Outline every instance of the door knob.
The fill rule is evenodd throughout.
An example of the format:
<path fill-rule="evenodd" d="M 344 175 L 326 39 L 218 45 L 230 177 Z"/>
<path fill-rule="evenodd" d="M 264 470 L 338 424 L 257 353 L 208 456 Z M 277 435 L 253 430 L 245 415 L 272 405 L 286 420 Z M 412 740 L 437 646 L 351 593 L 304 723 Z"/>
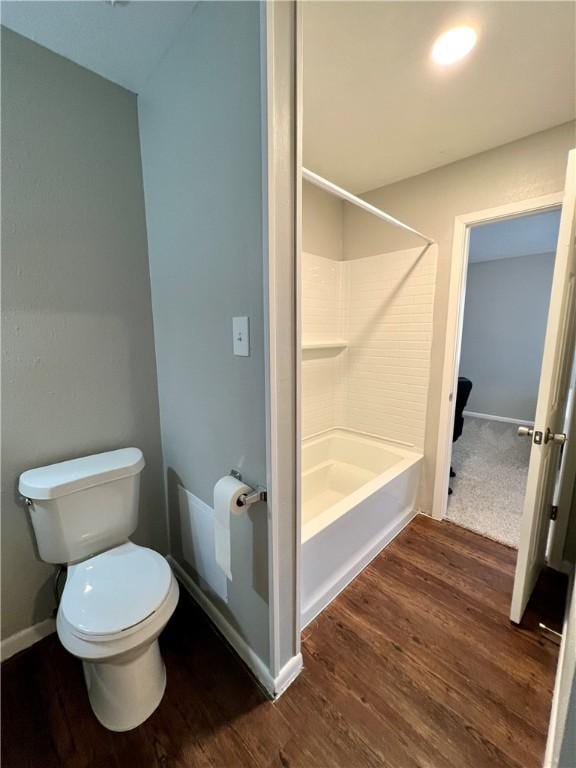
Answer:
<path fill-rule="evenodd" d="M 532 437 L 534 432 L 534 429 L 530 427 L 523 426 L 519 426 L 517 432 L 518 436 L 521 437 Z"/>
<path fill-rule="evenodd" d="M 567 435 L 564 433 L 552 433 L 548 427 L 544 437 L 544 443 L 552 442 L 556 444 L 563 445 L 567 439 Z"/>

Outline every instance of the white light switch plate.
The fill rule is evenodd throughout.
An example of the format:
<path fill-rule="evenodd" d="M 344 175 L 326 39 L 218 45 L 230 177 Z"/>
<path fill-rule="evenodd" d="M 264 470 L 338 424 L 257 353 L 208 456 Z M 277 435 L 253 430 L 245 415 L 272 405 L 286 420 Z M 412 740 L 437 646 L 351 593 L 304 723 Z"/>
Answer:
<path fill-rule="evenodd" d="M 235 356 L 250 356 L 249 322 L 249 317 L 233 317 L 233 351 Z"/>

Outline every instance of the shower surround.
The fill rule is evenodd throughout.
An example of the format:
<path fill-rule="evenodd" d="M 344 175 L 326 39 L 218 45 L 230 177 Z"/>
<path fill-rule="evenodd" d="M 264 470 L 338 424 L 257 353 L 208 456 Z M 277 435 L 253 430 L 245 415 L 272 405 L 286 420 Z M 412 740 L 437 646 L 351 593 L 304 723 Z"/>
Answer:
<path fill-rule="evenodd" d="M 337 427 L 370 434 L 421 451 L 424 443 L 429 378 L 436 265 L 436 246 L 380 254 L 356 260 L 335 260 L 304 252 L 302 256 L 302 335 L 303 347 L 302 370 L 302 433 L 304 438 Z"/>
<path fill-rule="evenodd" d="M 302 479 L 302 625 L 313 619 L 413 517 L 424 446 L 429 379 L 436 266 L 436 245 L 379 254 L 355 260 L 336 260 L 306 252 L 302 254 Z"/>

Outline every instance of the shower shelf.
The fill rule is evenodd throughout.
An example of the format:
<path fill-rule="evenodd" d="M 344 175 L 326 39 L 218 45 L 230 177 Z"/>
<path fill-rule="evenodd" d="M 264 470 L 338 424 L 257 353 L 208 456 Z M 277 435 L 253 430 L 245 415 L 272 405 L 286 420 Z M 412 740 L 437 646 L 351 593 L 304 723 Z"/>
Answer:
<path fill-rule="evenodd" d="M 301 347 L 303 351 L 308 350 L 333 349 L 345 349 L 348 345 L 348 341 L 337 338 L 335 339 L 303 339 Z"/>

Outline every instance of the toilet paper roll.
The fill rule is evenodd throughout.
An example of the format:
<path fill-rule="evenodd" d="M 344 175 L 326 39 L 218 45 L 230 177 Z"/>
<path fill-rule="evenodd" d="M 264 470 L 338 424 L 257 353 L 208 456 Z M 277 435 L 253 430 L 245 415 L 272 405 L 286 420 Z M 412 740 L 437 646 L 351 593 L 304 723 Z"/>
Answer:
<path fill-rule="evenodd" d="M 228 579 L 232 580 L 231 567 L 231 546 L 230 523 L 231 514 L 240 514 L 247 508 L 238 504 L 241 495 L 249 493 L 252 489 L 232 476 L 226 476 L 218 480 L 214 488 L 215 557 L 218 564 L 224 571 Z"/>

